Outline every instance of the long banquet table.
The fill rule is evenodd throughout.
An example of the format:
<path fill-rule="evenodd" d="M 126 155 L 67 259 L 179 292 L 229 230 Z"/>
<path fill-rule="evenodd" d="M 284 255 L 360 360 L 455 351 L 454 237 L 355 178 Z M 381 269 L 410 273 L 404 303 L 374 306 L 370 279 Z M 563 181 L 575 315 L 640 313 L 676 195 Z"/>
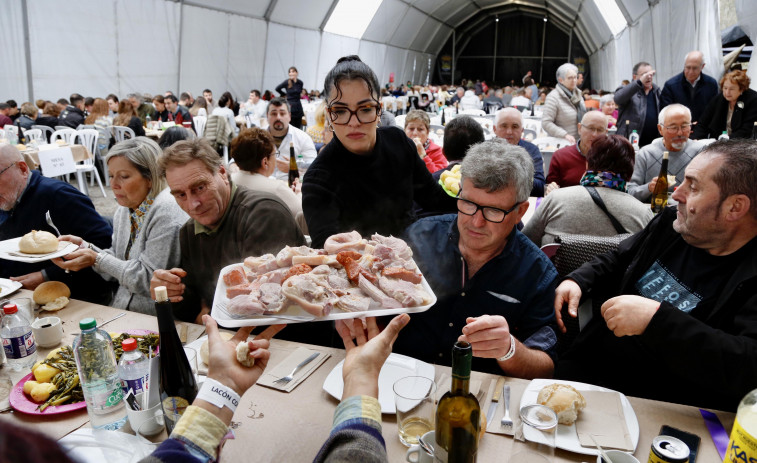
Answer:
<path fill-rule="evenodd" d="M 311 461 L 330 432 L 334 410 L 338 402 L 321 388 L 328 373 L 346 356 L 344 350 L 317 346 L 308 346 L 313 349 L 330 353 L 331 357 L 302 383 L 289 393 L 255 385 L 245 394 L 233 418 L 232 427 L 236 437 L 227 441 L 222 451 L 220 462 L 253 461 L 287 461 L 298 462 Z M 639 422 L 640 436 L 635 455 L 642 462 L 647 461 L 652 440 L 659 432 L 661 425 L 665 424 L 691 432 L 701 437 L 698 462 L 721 461 L 712 442 L 698 408 L 638 398 L 629 397 Z M 58 439 L 88 424 L 86 409 L 61 415 L 40 417 L 11 411 L 0 414 L 0 418 L 31 427 L 53 438 Z M 63 320 L 64 337 L 63 344 L 71 344 L 81 319 L 92 315 L 100 323 L 120 313 L 118 309 L 72 300 L 68 307 L 55 314 Z M 508 461 L 513 443 L 512 437 L 486 433 L 480 444 L 478 462 Z M 390 462 L 405 461 L 406 448 L 399 442 L 395 416 L 385 414 L 381 419 Z M 157 330 L 157 318 L 127 311 L 127 315 L 107 325 L 107 331 L 124 331 L 130 329 L 146 329 Z M 274 339 L 271 345 L 270 369 L 303 344 Z M 594 462 L 596 457 L 571 453 L 557 449 L 554 461 L 567 462 Z M 529 381 L 508 377 L 506 382 L 512 386 L 512 399 L 516 405 Z M 197 339 L 204 333 L 204 327 L 178 322 L 177 326 L 188 325 L 187 343 Z M 494 384 L 498 376 L 473 371 L 472 379 L 481 381 L 482 385 Z M 734 413 L 714 411 L 729 432 L 735 418 Z M 450 367 L 436 366 L 436 380 L 444 376 L 449 379 Z M 10 373 L 14 384 L 27 373 Z M 31 297 L 31 292 L 23 290 L 11 297 Z M 313 324 L 314 329 L 328 327 L 329 321 Z M 51 349 L 39 349 L 39 356 L 46 355 Z M 484 412 L 488 409 L 489 401 L 481 403 Z"/>

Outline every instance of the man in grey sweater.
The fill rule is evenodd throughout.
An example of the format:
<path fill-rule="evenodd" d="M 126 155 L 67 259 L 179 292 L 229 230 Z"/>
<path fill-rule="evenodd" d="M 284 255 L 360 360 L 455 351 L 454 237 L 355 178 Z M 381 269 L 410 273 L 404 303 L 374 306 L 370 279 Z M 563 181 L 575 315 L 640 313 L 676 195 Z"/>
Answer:
<path fill-rule="evenodd" d="M 688 139 L 691 132 L 691 113 L 688 108 L 680 104 L 673 104 L 664 108 L 659 115 L 658 131 L 662 136 L 640 150 L 637 155 L 633 175 L 628 185 L 628 192 L 642 202 L 649 201 L 656 184 L 657 176 L 659 175 L 664 151 L 669 151 L 668 176 L 675 175 L 676 183 L 669 182 L 669 192 L 673 192 L 676 185 L 683 183 L 685 169 L 693 158 L 697 155 L 705 144 Z"/>

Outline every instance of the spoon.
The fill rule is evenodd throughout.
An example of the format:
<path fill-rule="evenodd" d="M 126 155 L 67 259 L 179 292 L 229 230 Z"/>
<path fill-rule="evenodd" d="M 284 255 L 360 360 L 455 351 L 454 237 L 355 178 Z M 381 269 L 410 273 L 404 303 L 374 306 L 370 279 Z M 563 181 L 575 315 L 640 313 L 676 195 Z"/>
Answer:
<path fill-rule="evenodd" d="M 595 444 L 601 455 L 605 463 L 613 463 L 612 459 L 610 458 L 606 452 L 598 443 L 592 434 L 589 434 L 589 436 L 594 444 Z"/>
<path fill-rule="evenodd" d="M 425 441 L 424 441 L 422 436 L 419 436 L 418 438 L 420 446 L 421 446 L 426 453 L 433 456 L 434 454 L 434 447 L 429 443 Z"/>

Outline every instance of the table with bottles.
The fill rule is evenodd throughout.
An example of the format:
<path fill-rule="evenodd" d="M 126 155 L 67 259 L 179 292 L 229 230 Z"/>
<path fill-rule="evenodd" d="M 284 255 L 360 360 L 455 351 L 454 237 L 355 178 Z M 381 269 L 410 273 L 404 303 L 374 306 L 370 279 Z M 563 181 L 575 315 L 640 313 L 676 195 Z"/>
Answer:
<path fill-rule="evenodd" d="M 247 461 L 253 451 L 260 461 L 311 461 L 331 431 L 333 415 L 338 401 L 323 389 L 324 380 L 345 356 L 344 350 L 317 346 L 305 346 L 332 355 L 290 393 L 257 385 L 251 388 L 242 398 L 231 425 L 236 438 L 226 441 L 219 461 L 226 462 Z M 663 423 L 701 436 L 698 462 L 721 462 L 698 408 L 632 397 L 628 397 L 638 419 L 640 430 L 639 441 L 634 454 L 642 462 L 647 461 L 652 441 L 658 434 Z M 85 408 L 71 413 L 50 416 L 28 415 L 11 411 L 0 412 L 0 418 L 31 427 L 53 438 L 58 439 L 89 423 Z M 79 332 L 79 320 L 93 316 L 100 324 L 123 311 L 73 299 L 66 308 L 54 314 L 62 319 L 64 331 L 62 345 L 71 345 L 75 333 Z M 496 434 L 486 433 L 479 443 L 478 462 L 508 462 L 513 447 L 513 437 Z M 395 414 L 383 414 L 382 419 L 383 433 L 390 461 L 404 461 L 407 448 L 399 440 Z M 157 317 L 131 312 L 124 316 L 107 325 L 104 329 L 114 332 L 137 329 L 158 330 Z M 269 368 L 273 368 L 303 344 L 273 338 Z M 594 462 L 596 457 L 572 453 L 557 449 L 554 461 L 575 462 Z M 511 400 L 517 404 L 529 382 L 521 379 L 507 378 L 506 383 L 512 387 Z M 470 377 L 487 389 L 496 382 L 498 376 L 474 371 Z M 442 391 L 441 381 L 450 381 L 450 367 L 435 365 L 435 379 Z M 735 413 L 714 411 L 729 434 L 734 421 Z M 189 343 L 204 334 L 204 326 L 189 325 L 187 337 Z M 10 372 L 14 384 L 29 372 Z M 483 414 L 489 407 L 489 394 L 480 403 Z M 31 293 L 23 290 L 14 297 L 30 297 Z M 39 348 L 38 356 L 45 356 L 51 349 Z M 166 439 L 165 431 L 154 440 Z"/>

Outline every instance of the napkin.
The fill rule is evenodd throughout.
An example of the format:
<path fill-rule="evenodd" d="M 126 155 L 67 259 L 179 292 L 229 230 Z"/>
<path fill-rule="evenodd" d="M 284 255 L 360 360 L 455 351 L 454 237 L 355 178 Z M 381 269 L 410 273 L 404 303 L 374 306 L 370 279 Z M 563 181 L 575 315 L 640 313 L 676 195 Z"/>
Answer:
<path fill-rule="evenodd" d="M 157 446 L 143 438 L 120 431 L 111 431 L 87 428 L 80 428 L 57 441 L 72 460 L 84 463 L 98 463 L 106 461 L 110 463 L 134 463 L 150 455 Z"/>
<path fill-rule="evenodd" d="M 586 400 L 587 405 L 585 409 L 580 412 L 576 425 L 579 442 L 583 447 L 596 448 L 589 435 L 593 434 L 599 445 L 605 448 L 629 451 L 635 450 L 627 427 L 621 400 L 619 393 L 606 391 L 580 391 Z"/>
<path fill-rule="evenodd" d="M 256 384 L 287 392 L 291 392 L 331 356 L 324 352 L 319 352 L 319 356 L 317 357 L 295 374 L 293 380 L 286 384 L 274 383 L 274 381 L 291 373 L 296 366 L 311 355 L 315 351 L 304 347 L 299 347 L 273 368 L 269 370 L 258 380 Z"/>
<path fill-rule="evenodd" d="M 505 384 L 510 386 L 510 417 L 513 421 L 513 431 L 520 429 L 520 421 L 519 413 L 521 398 L 529 384 L 528 382 L 512 381 L 506 380 Z M 501 425 L 501 420 L 504 415 L 504 396 L 500 394 L 500 398 L 493 418 L 491 422 L 487 423 L 487 427 L 486 432 L 495 434 L 506 435 L 512 435 L 505 433 Z M 493 381 L 486 398 L 486 402 L 482 406 L 482 412 L 487 411 L 496 386 L 496 381 Z"/>

